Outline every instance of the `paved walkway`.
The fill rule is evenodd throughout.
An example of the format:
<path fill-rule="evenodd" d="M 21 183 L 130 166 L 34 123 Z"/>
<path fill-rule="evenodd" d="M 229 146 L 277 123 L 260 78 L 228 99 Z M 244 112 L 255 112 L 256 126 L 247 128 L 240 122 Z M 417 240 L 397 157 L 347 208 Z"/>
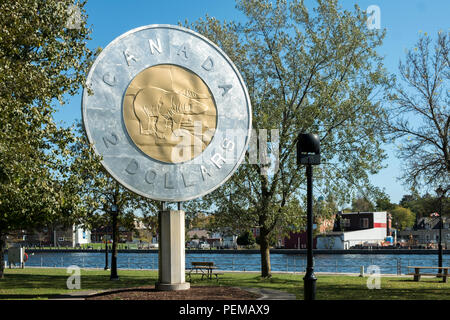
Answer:
<path fill-rule="evenodd" d="M 259 294 L 262 296 L 256 300 L 296 300 L 296 296 L 293 294 L 283 291 L 265 288 L 255 288 L 241 287 L 243 288 L 240 288 L 253 293 Z"/>
<path fill-rule="evenodd" d="M 96 294 L 97 293 L 101 291 L 90 290 L 86 290 L 88 291 L 75 291 L 67 294 L 61 295 L 56 296 L 52 298 L 49 298 L 49 300 L 85 300 L 86 297 L 90 295 Z"/>
<path fill-rule="evenodd" d="M 262 296 L 256 300 L 295 300 L 296 298 L 294 294 L 293 294 L 278 290 L 263 288 L 259 288 L 239 287 L 242 289 L 254 293 L 261 295 Z M 50 300 L 83 300 L 90 295 L 96 294 L 101 291 L 90 290 L 85 291 L 75 291 L 72 293 L 56 296 L 53 298 L 48 299 Z"/>

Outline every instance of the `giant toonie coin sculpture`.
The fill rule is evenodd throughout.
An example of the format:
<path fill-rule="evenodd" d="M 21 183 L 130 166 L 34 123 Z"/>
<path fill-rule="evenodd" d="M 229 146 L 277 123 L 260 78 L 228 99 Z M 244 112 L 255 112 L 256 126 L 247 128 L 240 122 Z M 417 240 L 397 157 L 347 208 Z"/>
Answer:
<path fill-rule="evenodd" d="M 83 92 L 82 115 L 87 135 L 97 154 L 102 155 L 102 164 L 111 175 L 125 187 L 138 194 L 152 199 L 164 201 L 183 201 L 193 199 L 209 193 L 225 182 L 237 168 L 245 155 L 251 127 L 251 113 L 250 100 L 244 83 L 237 69 L 224 52 L 206 38 L 186 28 L 168 25 L 151 25 L 132 30 L 118 37 L 107 46 L 96 59 L 88 75 L 87 82 L 88 89 Z"/>

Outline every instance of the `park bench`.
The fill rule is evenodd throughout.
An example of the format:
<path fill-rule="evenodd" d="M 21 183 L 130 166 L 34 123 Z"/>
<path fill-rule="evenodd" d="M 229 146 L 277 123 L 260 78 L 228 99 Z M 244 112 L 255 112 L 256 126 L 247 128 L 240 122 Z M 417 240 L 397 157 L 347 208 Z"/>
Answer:
<path fill-rule="evenodd" d="M 419 281 L 422 275 L 430 275 L 435 276 L 442 277 L 444 283 L 447 282 L 448 272 L 450 268 L 450 267 L 436 267 L 416 266 L 408 266 L 409 269 L 414 269 L 414 272 L 411 272 L 407 274 L 409 275 L 413 275 L 414 277 L 414 281 Z M 444 272 L 440 273 L 432 273 L 420 272 L 421 269 L 430 269 L 441 270 Z"/>
<path fill-rule="evenodd" d="M 216 277 L 216 281 L 218 281 L 218 277 L 219 275 L 223 275 L 223 273 L 218 272 L 214 272 L 214 269 L 218 269 L 217 268 L 214 264 L 214 262 L 208 261 L 203 261 L 201 262 L 191 262 L 191 267 L 187 272 L 187 276 L 189 277 L 189 281 L 191 280 L 192 274 L 193 273 L 197 274 L 201 274 L 201 279 L 203 280 L 204 278 L 209 279 L 211 280 L 214 275 Z"/>

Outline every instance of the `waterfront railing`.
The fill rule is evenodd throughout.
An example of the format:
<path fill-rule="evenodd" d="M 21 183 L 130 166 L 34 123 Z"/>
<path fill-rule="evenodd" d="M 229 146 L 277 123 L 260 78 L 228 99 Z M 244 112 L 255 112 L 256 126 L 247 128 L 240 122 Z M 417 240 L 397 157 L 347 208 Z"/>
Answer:
<path fill-rule="evenodd" d="M 362 258 L 316 258 L 314 268 L 315 272 L 337 273 L 360 273 L 363 267 L 365 271 L 371 266 L 377 266 L 382 274 L 391 274 L 402 275 L 408 273 L 408 266 L 437 266 L 438 262 L 437 256 L 433 257 L 428 256 L 419 258 L 401 258 L 392 256 L 384 259 Z M 26 266 L 41 267 L 67 267 L 71 265 L 76 265 L 82 268 L 96 268 L 103 269 L 105 265 L 104 254 L 86 254 L 81 256 L 68 254 L 53 255 L 41 254 L 37 254 L 29 256 Z M 192 261 L 213 261 L 221 271 L 236 271 L 245 272 L 260 271 L 261 266 L 256 255 L 251 258 L 240 255 L 236 255 L 231 257 L 222 255 L 203 255 L 186 255 L 186 268 L 189 268 Z M 136 255 L 118 254 L 118 269 L 125 269 L 158 270 L 158 254 L 143 254 Z M 271 267 L 273 272 L 303 273 L 306 268 L 306 257 L 302 256 L 292 257 L 276 257 L 272 254 L 271 259 Z M 450 266 L 450 259 L 445 258 L 443 261 L 443 266 Z"/>

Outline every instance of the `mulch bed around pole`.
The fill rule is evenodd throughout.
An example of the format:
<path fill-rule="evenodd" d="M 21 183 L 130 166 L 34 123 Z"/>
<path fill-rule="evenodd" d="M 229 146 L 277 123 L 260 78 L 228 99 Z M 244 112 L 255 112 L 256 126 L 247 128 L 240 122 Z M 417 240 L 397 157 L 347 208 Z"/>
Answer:
<path fill-rule="evenodd" d="M 109 291 L 92 295 L 86 298 L 88 300 L 255 300 L 261 296 L 235 287 L 215 286 L 192 286 L 189 290 L 173 291 L 157 291 L 154 286 L 144 286 L 146 287 L 141 287 Z"/>

